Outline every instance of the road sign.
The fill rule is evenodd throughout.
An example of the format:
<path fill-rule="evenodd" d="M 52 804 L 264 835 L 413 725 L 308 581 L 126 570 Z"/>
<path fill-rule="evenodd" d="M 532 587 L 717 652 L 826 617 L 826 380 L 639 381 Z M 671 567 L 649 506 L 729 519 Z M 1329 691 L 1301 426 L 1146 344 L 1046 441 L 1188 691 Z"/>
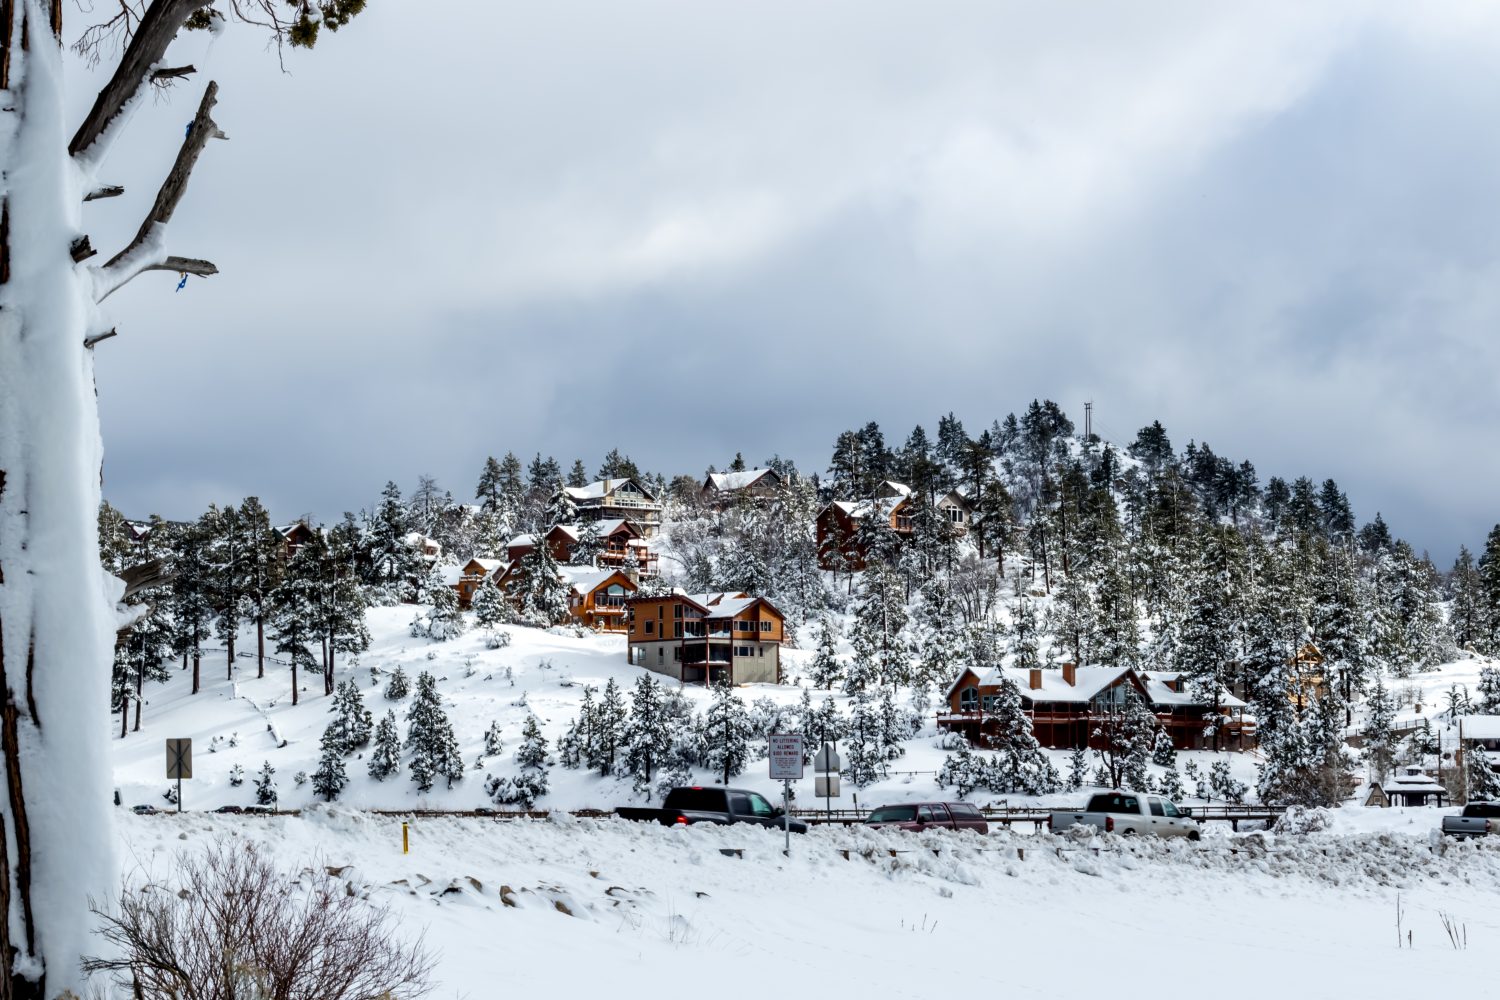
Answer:
<path fill-rule="evenodd" d="M 769 777 L 774 780 L 801 780 L 804 774 L 803 755 L 803 742 L 801 734 L 771 734 L 769 738 Z"/>
<path fill-rule="evenodd" d="M 833 798 L 841 796 L 840 783 L 840 776 L 836 774 L 820 774 L 815 777 L 815 797 Z"/>
<path fill-rule="evenodd" d="M 830 743 L 825 742 L 822 748 L 814 755 L 813 764 L 815 771 L 824 772 L 836 772 L 840 770 L 841 764 L 839 756 Z"/>
<path fill-rule="evenodd" d="M 192 740 L 188 738 L 166 740 L 166 751 L 167 779 L 192 779 Z"/>

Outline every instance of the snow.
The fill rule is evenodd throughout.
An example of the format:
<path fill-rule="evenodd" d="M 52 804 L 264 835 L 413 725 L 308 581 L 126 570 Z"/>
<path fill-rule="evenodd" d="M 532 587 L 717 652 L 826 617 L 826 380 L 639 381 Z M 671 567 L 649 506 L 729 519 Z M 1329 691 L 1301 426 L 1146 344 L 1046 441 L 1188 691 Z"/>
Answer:
<path fill-rule="evenodd" d="M 1500 740 L 1500 716 L 1494 715 L 1464 715 L 1453 720 L 1453 725 L 1458 728 L 1464 740 Z"/>
<path fill-rule="evenodd" d="M 750 486 L 772 471 L 768 469 L 755 469 L 737 472 L 711 473 L 708 477 L 709 483 L 721 491 L 734 491 L 743 489 Z"/>
<path fill-rule="evenodd" d="M 703 988 L 728 999 L 841 993 L 940 997 L 957 978 L 1011 995 L 1069 997 L 1096 991 L 1103 975 L 1079 969 L 1083 952 L 1091 970 L 1132 969 L 1142 974 L 1107 975 L 1112 998 L 1159 998 L 1166 983 L 1208 989 L 1247 979 L 1300 996 L 1400 997 L 1429 994 L 1435 986 L 1483 995 L 1492 976 L 1489 943 L 1499 930 L 1500 848 L 1481 840 L 1431 849 L 1424 833 L 1209 836 L 1201 842 L 958 834 L 816 828 L 782 854 L 782 833 L 743 827 L 670 828 L 605 819 L 497 822 L 484 819 L 408 819 L 411 853 L 402 855 L 402 820 L 333 808 L 315 809 L 302 817 L 130 816 L 122 822 L 121 838 L 143 871 L 163 874 L 178 851 L 198 852 L 217 838 L 254 837 L 268 857 L 289 871 L 317 863 L 342 872 L 352 891 L 391 908 L 405 934 L 422 934 L 439 953 L 435 996 L 566 995 L 598 987 L 627 1000 Z M 1478 947 L 1455 952 L 1441 929 L 1440 912 L 1462 921 Z M 1398 897 L 1415 947 L 1397 950 L 1395 919 Z"/>

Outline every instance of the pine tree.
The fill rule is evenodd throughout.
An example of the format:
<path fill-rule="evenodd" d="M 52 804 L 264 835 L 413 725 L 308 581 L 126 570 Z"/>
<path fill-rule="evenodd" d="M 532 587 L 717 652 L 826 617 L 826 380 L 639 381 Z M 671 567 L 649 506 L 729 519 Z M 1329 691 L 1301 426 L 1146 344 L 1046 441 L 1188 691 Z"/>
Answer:
<path fill-rule="evenodd" d="M 720 683 L 714 686 L 712 701 L 706 715 L 703 733 L 705 753 L 704 765 L 722 774 L 723 783 L 727 785 L 730 778 L 743 772 L 750 759 L 750 730 L 744 703 L 728 684 Z"/>
<path fill-rule="evenodd" d="M 592 734 L 587 761 L 588 766 L 598 770 L 602 777 L 616 773 L 618 761 L 626 747 L 629 718 L 623 695 L 614 679 L 610 678 L 607 682 L 599 703 L 594 712 Z"/>
<path fill-rule="evenodd" d="M 844 774 L 858 787 L 865 787 L 879 778 L 885 768 L 884 742 L 879 704 L 872 691 L 865 689 L 855 693 L 851 700 L 851 710 L 845 732 Z"/>
<path fill-rule="evenodd" d="M 504 746 L 501 731 L 498 721 L 492 720 L 485 732 L 483 739 L 483 747 L 476 762 L 476 769 L 482 767 L 483 763 L 487 758 L 499 756 L 503 751 Z"/>
<path fill-rule="evenodd" d="M 387 777 L 399 772 L 401 765 L 400 755 L 401 745 L 394 711 L 388 709 L 387 713 L 376 727 L 368 770 L 369 775 L 376 780 L 383 780 Z"/>
<path fill-rule="evenodd" d="M 1398 739 L 1394 730 L 1397 709 L 1384 684 L 1377 682 L 1366 703 L 1366 713 L 1362 729 L 1364 744 L 1364 757 L 1377 782 L 1384 780 L 1394 765 Z"/>
<path fill-rule="evenodd" d="M 1205 736 L 1211 738 L 1215 749 L 1219 747 L 1221 734 L 1218 725 L 1223 716 L 1221 709 L 1226 685 L 1238 652 L 1235 639 L 1241 617 L 1244 582 L 1239 557 L 1242 553 L 1238 535 L 1231 528 L 1219 527 L 1205 529 L 1201 553 L 1192 584 L 1192 597 L 1175 666 L 1185 675 L 1188 688 L 1197 703 L 1205 706 Z"/>
<path fill-rule="evenodd" d="M 654 774 L 667 758 L 672 742 L 672 732 L 664 709 L 660 686 L 650 674 L 643 674 L 637 680 L 632 693 L 629 725 L 626 733 L 624 754 L 625 771 L 634 777 L 633 790 L 649 800 Z"/>
<path fill-rule="evenodd" d="M 843 663 L 838 659 L 837 646 L 839 635 L 838 626 L 831 615 L 823 614 L 819 619 L 814 657 L 809 665 L 809 681 L 816 687 L 822 689 L 831 689 L 843 676 Z"/>
<path fill-rule="evenodd" d="M 1067 782 L 1067 788 L 1071 791 L 1079 791 L 1087 781 L 1087 749 L 1081 746 L 1075 746 L 1069 755 L 1069 772 Z"/>
<path fill-rule="evenodd" d="M 518 773 L 510 779 L 506 787 L 506 800 L 520 804 L 523 808 L 531 809 L 538 798 L 547 793 L 549 759 L 547 753 L 547 741 L 542 735 L 535 716 L 529 715 L 523 727 L 522 741 L 515 754 L 515 761 L 519 769 Z"/>
<path fill-rule="evenodd" d="M 941 788 L 953 788 L 958 798 L 963 800 L 971 792 L 985 782 L 986 772 L 983 762 L 973 750 L 967 741 L 962 741 L 956 750 L 945 757 L 943 764 L 936 778 L 937 785 Z"/>
<path fill-rule="evenodd" d="M 408 511 L 395 482 L 387 482 L 370 526 L 368 542 L 369 576 L 366 582 L 381 591 L 385 603 L 394 603 L 410 596 L 415 591 L 415 583 L 424 569 L 420 552 L 406 540 L 411 530 Z"/>
<path fill-rule="evenodd" d="M 326 728 L 321 740 L 322 753 L 318 767 L 312 777 L 313 793 L 321 795 L 328 801 L 334 800 L 348 783 L 348 779 L 343 758 L 346 751 L 340 743 L 341 737 L 336 724 Z"/>
<path fill-rule="evenodd" d="M 264 677 L 265 655 L 265 628 L 272 615 L 272 596 L 284 570 L 282 540 L 270 524 L 269 515 L 257 498 L 252 496 L 245 499 L 240 508 L 240 524 L 245 534 L 247 552 L 243 582 L 243 612 L 256 627 L 257 639 L 257 677 Z"/>
<path fill-rule="evenodd" d="M 577 716 L 558 743 L 559 762 L 566 768 L 575 769 L 585 766 L 592 767 L 595 758 L 593 748 L 595 721 L 594 687 L 585 685 Z"/>
<path fill-rule="evenodd" d="M 262 806 L 275 806 L 278 801 L 278 795 L 274 781 L 275 770 L 267 759 L 258 773 L 255 783 L 256 793 L 256 804 Z"/>
<path fill-rule="evenodd" d="M 430 790 L 436 775 L 446 777 L 448 787 L 463 777 L 464 770 L 451 724 L 442 708 L 441 695 L 437 692 L 435 678 L 425 670 L 418 677 L 414 701 L 407 713 L 408 727 L 406 747 L 413 752 L 410 767 L 413 780 L 423 792 Z"/>
<path fill-rule="evenodd" d="M 1176 751 L 1171 737 L 1167 730 L 1163 728 L 1157 730 L 1152 751 L 1152 763 L 1165 768 L 1175 768 L 1176 758 Z"/>
<path fill-rule="evenodd" d="M 356 656 L 369 648 L 372 640 L 365 621 L 368 604 L 364 588 L 355 573 L 354 564 L 361 543 L 359 529 L 349 515 L 329 533 L 326 545 L 319 544 L 319 578 L 317 592 L 316 617 L 326 652 L 324 667 L 325 694 L 333 693 L 336 661 L 338 654 Z"/>
<path fill-rule="evenodd" d="M 500 625 L 514 621 L 514 614 L 509 602 L 495 582 L 493 576 L 487 575 L 476 590 L 471 602 L 476 624 L 481 628 L 492 631 Z"/>
<path fill-rule="evenodd" d="M 336 713 L 336 718 L 329 728 L 341 753 L 346 754 L 366 745 L 370 740 L 373 724 L 372 714 L 365 708 L 359 688 L 351 678 L 339 685 L 329 712 Z"/>
<path fill-rule="evenodd" d="M 1035 604 L 1024 591 L 1018 588 L 1017 598 L 1011 612 L 1011 624 L 1008 633 L 1007 653 L 1011 656 L 1011 666 L 1020 669 L 1041 668 L 1040 647 L 1040 632 Z"/>
<path fill-rule="evenodd" d="M 1500 799 L 1500 775 L 1493 770 L 1486 755 L 1486 751 L 1478 742 L 1467 742 L 1462 749 L 1465 794 L 1468 801 L 1482 800 L 1486 801 Z"/>
<path fill-rule="evenodd" d="M 960 611 L 946 582 L 935 578 L 922 587 L 922 599 L 916 618 L 918 660 L 915 684 L 924 689 L 944 687 L 959 671 L 965 652 Z"/>
<path fill-rule="evenodd" d="M 304 545 L 289 562 L 286 574 L 272 595 L 273 618 L 272 625 L 276 651 L 289 657 L 292 671 L 292 705 L 299 704 L 298 670 L 313 671 L 317 665 L 309 647 L 320 639 L 316 620 L 317 578 L 317 554 L 313 548 Z"/>
<path fill-rule="evenodd" d="M 562 578 L 549 547 L 542 538 L 538 537 L 531 551 L 522 557 L 520 569 L 521 583 L 521 616 L 526 623 L 540 627 L 548 627 L 566 622 L 570 617 L 568 605 L 568 587 Z"/>
<path fill-rule="evenodd" d="M 1185 797 L 1186 793 L 1181 776 L 1174 765 L 1166 769 L 1158 786 L 1158 790 L 1162 797 L 1175 803 L 1180 801 Z"/>
<path fill-rule="evenodd" d="M 398 701 L 406 697 L 409 692 L 409 681 L 404 669 L 398 664 L 391 676 L 384 691 L 385 700 Z"/>
<path fill-rule="evenodd" d="M 1480 668 L 1477 691 L 1479 698 L 1477 709 L 1480 714 L 1488 714 L 1493 715 L 1500 714 L 1500 667 L 1484 666 Z"/>
<path fill-rule="evenodd" d="M 210 624 L 214 617 L 212 569 L 207 557 L 207 540 L 200 524 L 188 527 L 179 537 L 173 565 L 171 616 L 174 625 L 173 638 L 174 652 L 192 663 L 192 693 L 197 694 L 201 686 L 200 670 L 203 641 L 208 637 Z"/>
<path fill-rule="evenodd" d="M 910 683 L 909 649 L 904 634 L 908 619 L 903 591 L 899 579 L 887 567 L 876 565 L 863 573 L 861 598 L 855 610 L 851 637 L 856 667 L 851 663 L 845 688 L 854 692 L 852 685 L 858 677 L 861 689 L 870 683 L 893 685 Z"/>
<path fill-rule="evenodd" d="M 227 661 L 227 679 L 233 679 L 235 647 L 240 621 L 245 609 L 245 594 L 251 549 L 239 509 L 231 505 L 221 510 L 212 505 L 199 523 L 206 540 L 205 555 L 209 569 L 210 600 L 216 617 L 215 634 L 225 646 Z"/>
<path fill-rule="evenodd" d="M 426 631 L 428 636 L 436 641 L 445 641 L 461 635 L 465 629 L 466 623 L 459 605 L 458 593 L 450 586 L 444 585 L 429 592 L 430 607 L 428 611 Z"/>

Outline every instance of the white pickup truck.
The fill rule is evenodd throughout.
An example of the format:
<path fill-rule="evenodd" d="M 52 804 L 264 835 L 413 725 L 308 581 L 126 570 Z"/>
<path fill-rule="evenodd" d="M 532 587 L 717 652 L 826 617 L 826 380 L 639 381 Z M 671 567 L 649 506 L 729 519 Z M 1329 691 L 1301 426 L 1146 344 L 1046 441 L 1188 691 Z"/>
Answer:
<path fill-rule="evenodd" d="M 1062 810 L 1052 811 L 1049 816 L 1049 828 L 1054 834 L 1075 826 L 1092 826 L 1100 831 L 1127 836 L 1150 834 L 1165 837 L 1185 837 L 1193 841 L 1200 840 L 1201 834 L 1197 823 L 1186 810 L 1159 796 L 1118 790 L 1094 795 L 1082 811 Z"/>

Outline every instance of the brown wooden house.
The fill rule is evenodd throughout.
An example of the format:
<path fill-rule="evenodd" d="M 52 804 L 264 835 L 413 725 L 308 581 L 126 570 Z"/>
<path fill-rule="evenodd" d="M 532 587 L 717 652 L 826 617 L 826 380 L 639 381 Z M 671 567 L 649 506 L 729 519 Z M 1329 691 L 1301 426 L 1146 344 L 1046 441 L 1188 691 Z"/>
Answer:
<path fill-rule="evenodd" d="M 822 508 L 817 517 L 816 527 L 820 569 L 856 572 L 864 569 L 869 558 L 865 540 L 868 535 L 867 523 L 871 517 L 885 522 L 885 527 L 902 539 L 913 533 L 913 493 L 907 485 L 885 480 L 876 489 L 874 499 L 835 501 Z M 958 532 L 966 533 L 973 510 L 963 494 L 956 490 L 933 497 L 934 510 Z"/>
<path fill-rule="evenodd" d="M 1207 746 L 1205 713 L 1209 708 L 1187 693 L 1179 674 L 1148 674 L 1129 667 L 1079 666 L 1065 664 L 1061 670 L 965 667 L 946 693 L 947 708 L 936 717 L 940 729 L 963 732 L 970 740 L 980 744 L 994 720 L 986 715 L 1004 680 L 1014 683 L 1038 741 L 1045 747 L 1073 749 L 1104 746 L 1108 730 L 1132 698 L 1146 701 L 1177 749 L 1198 749 Z M 1225 690 L 1221 698 L 1220 747 L 1245 750 L 1254 742 L 1254 722 L 1244 716 L 1245 703 Z"/>
<path fill-rule="evenodd" d="M 623 519 L 635 522 L 646 537 L 651 537 L 660 526 L 663 505 L 657 497 L 632 478 L 616 478 L 597 481 L 582 487 L 563 487 L 572 501 L 581 520 L 590 521 Z"/>
<path fill-rule="evenodd" d="M 280 526 L 275 529 L 282 539 L 284 557 L 289 560 L 305 545 L 312 541 L 315 536 L 315 530 L 305 521 L 298 521 L 291 524 Z"/>
<path fill-rule="evenodd" d="M 651 551 L 641 528 L 631 521 L 619 519 L 596 522 L 595 528 L 602 546 L 595 559 L 597 566 L 624 569 L 633 555 L 641 576 L 650 577 L 657 575 L 658 563 L 656 554 Z M 583 525 L 559 525 L 552 528 L 544 537 L 554 560 L 561 564 L 575 564 L 575 555 L 580 538 L 586 529 Z M 518 535 L 507 544 L 507 560 L 515 563 L 534 550 L 536 542 L 535 535 Z"/>
<path fill-rule="evenodd" d="M 780 646 L 784 638 L 784 617 L 768 600 L 743 593 L 674 594 L 629 599 L 629 662 L 686 682 L 777 683 L 780 675 Z"/>
<path fill-rule="evenodd" d="M 736 502 L 750 501 L 774 497 L 784 484 L 782 476 L 773 469 L 755 469 L 736 472 L 710 473 L 706 478 L 700 490 L 700 498 L 709 506 L 722 508 Z"/>
<path fill-rule="evenodd" d="M 628 610 L 626 602 L 638 589 L 638 584 L 620 570 L 590 566 L 563 565 L 558 567 L 558 577 L 569 587 L 569 611 L 575 623 L 588 628 L 611 632 L 624 632 L 627 627 Z M 497 574 L 497 584 L 519 610 L 520 599 L 516 592 L 524 577 L 519 562 L 503 563 Z"/>
<path fill-rule="evenodd" d="M 470 605 L 474 596 L 486 577 L 493 577 L 498 581 L 498 577 L 507 565 L 503 560 L 494 559 L 474 558 L 463 566 L 449 572 L 444 580 L 458 593 L 460 605 L 465 608 Z"/>

